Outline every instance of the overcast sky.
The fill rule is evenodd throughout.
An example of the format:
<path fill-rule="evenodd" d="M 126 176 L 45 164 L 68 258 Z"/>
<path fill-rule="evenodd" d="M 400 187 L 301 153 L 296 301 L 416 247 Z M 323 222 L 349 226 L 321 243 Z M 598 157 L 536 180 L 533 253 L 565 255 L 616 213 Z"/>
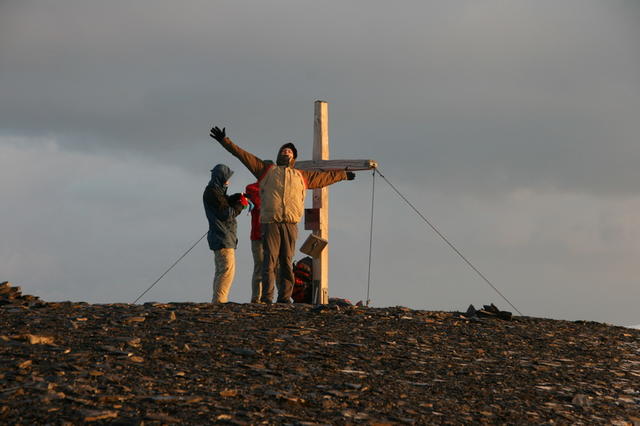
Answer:
<path fill-rule="evenodd" d="M 105 303 L 133 301 L 208 229 L 200 197 L 213 165 L 226 162 L 235 172 L 230 191 L 238 192 L 253 180 L 246 168 L 207 136 L 212 125 L 225 126 L 233 141 L 264 159 L 274 159 L 276 150 L 285 140 L 297 143 L 300 159 L 311 158 L 314 100 L 329 101 L 331 158 L 374 158 L 385 176 L 525 315 L 562 319 L 599 321 L 622 325 L 640 324 L 640 143 L 640 3 L 634 0 L 504 1 L 453 0 L 388 2 L 366 1 L 171 1 L 3 0 L 0 11 L 0 277 L 45 300 L 69 300 Z M 376 182 L 371 291 L 372 306 L 403 306 L 432 310 L 464 310 L 493 302 L 502 309 L 513 310 L 452 251 L 379 177 Z M 331 186 L 330 295 L 357 301 L 366 298 L 372 173 L 360 172 L 355 180 Z M 212 255 L 204 240 L 140 301 L 205 301 L 211 300 Z M 249 216 L 239 216 L 238 269 L 230 300 L 245 303 L 250 297 Z M 299 245 L 309 234 L 300 227 Z"/>

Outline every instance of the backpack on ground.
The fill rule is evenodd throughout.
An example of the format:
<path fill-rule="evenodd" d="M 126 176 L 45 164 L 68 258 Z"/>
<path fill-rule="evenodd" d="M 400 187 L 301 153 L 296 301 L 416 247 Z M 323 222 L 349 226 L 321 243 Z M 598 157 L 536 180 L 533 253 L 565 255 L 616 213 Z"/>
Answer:
<path fill-rule="evenodd" d="M 293 267 L 294 281 L 292 298 L 295 303 L 312 303 L 313 297 L 313 287 L 312 283 L 313 279 L 313 258 L 307 256 L 294 263 Z"/>

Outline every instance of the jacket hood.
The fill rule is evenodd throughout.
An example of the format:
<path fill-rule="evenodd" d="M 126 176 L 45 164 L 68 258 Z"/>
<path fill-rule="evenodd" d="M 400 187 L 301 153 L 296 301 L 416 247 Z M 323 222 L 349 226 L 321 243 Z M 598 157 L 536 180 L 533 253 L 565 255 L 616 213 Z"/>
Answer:
<path fill-rule="evenodd" d="M 278 156 L 283 149 L 288 148 L 292 150 L 294 155 L 294 159 L 297 159 L 297 149 L 293 143 L 289 142 L 284 144 L 279 148 L 278 152 Z"/>
<path fill-rule="evenodd" d="M 223 164 L 217 164 L 211 171 L 211 179 L 209 184 L 223 188 L 225 187 L 225 183 L 230 179 L 234 172 L 227 166 Z"/>

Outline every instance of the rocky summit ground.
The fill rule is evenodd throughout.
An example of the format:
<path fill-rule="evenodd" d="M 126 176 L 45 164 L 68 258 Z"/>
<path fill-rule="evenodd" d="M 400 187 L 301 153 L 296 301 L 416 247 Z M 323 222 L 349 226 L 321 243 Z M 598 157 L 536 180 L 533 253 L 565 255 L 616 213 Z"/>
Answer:
<path fill-rule="evenodd" d="M 401 307 L 381 308 L 297 305 L 279 305 L 182 303 L 133 305 L 123 304 L 49 303 L 8 290 L 9 284 L 0 287 L 6 297 L 0 300 L 0 424 L 77 424 L 93 422 L 115 424 L 402 424 L 640 424 L 640 331 L 591 322 L 572 322 L 524 317 L 467 317 L 461 313 L 416 311 Z"/>

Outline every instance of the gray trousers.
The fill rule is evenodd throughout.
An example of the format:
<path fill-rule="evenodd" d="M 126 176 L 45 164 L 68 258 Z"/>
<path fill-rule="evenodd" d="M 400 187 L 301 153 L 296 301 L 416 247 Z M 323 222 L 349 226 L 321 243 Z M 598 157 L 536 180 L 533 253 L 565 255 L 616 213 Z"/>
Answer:
<path fill-rule="evenodd" d="M 263 256 L 262 289 L 261 302 L 270 303 L 273 301 L 273 295 L 275 287 L 276 275 L 279 275 L 280 284 L 278 288 L 278 302 L 290 303 L 293 287 L 294 278 L 292 267 L 292 261 L 298 232 L 297 223 L 269 223 L 261 225 L 263 245 Z M 276 274 L 276 267 L 279 266 L 279 274 Z"/>
<path fill-rule="evenodd" d="M 251 246 L 254 264 L 252 276 L 252 285 L 251 302 L 254 303 L 260 302 L 262 294 L 262 282 L 263 260 L 263 245 L 262 240 L 251 240 Z"/>

